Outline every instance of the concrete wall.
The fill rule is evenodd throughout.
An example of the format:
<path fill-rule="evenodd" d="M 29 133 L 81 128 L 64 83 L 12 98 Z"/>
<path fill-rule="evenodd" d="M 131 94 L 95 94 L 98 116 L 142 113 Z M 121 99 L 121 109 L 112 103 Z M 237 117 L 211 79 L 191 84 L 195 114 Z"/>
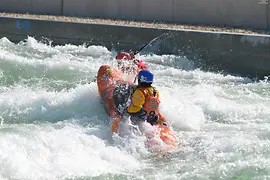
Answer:
<path fill-rule="evenodd" d="M 63 10 L 63 0 L 0 0 L 0 11 L 5 12 L 25 13 L 44 14 L 61 15 Z"/>
<path fill-rule="evenodd" d="M 239 26 L 257 28 L 262 28 L 267 29 L 267 23 L 268 5 L 264 5 L 258 4 L 258 0 L 202 0 L 204 1 L 196 0 L 176 0 L 174 8 L 174 20 L 178 22 L 209 24 L 222 25 L 235 26 L 235 27 Z"/>
<path fill-rule="evenodd" d="M 45 14 L 49 14 L 71 16 L 94 17 L 111 18 L 134 19 L 141 20 L 162 21 L 166 21 L 180 23 L 184 23 L 206 25 L 225 25 L 233 27 L 244 27 L 266 29 L 270 29 L 270 6 L 267 0 L 2 0 L 0 2 L 0 11 L 11 12 L 23 12 Z M 263 2 L 267 1 L 267 5 Z"/>
<path fill-rule="evenodd" d="M 266 29 L 268 25 L 268 10 L 269 6 L 264 4 L 258 4 L 258 1 L 254 0 L 202 0 L 157 0 L 75 0 L 64 0 L 64 15 L 75 16 L 93 17 L 114 18 L 136 19 L 141 20 L 153 20 L 195 24 L 210 25 L 226 25 L 236 27 L 249 27 Z"/>
<path fill-rule="evenodd" d="M 89 45 L 99 45 L 106 46 L 109 50 L 112 48 L 118 50 L 138 49 L 156 37 L 168 32 L 170 36 L 164 36 L 152 44 L 154 48 L 149 47 L 144 50 L 159 54 L 173 54 L 187 56 L 190 60 L 194 60 L 197 65 L 206 70 L 222 71 L 252 77 L 257 76 L 261 78 L 266 75 L 270 75 L 270 36 L 220 33 L 178 30 L 171 30 L 147 28 L 143 28 L 128 26 L 117 26 L 101 24 L 94 24 L 67 22 L 50 21 L 27 19 L 21 19 L 0 17 L 0 37 L 6 37 L 14 42 L 18 42 L 27 38 L 27 36 L 31 36 L 39 40 L 48 39 L 53 40 L 53 44 L 67 44 L 69 43 L 78 45 L 85 43 Z"/>

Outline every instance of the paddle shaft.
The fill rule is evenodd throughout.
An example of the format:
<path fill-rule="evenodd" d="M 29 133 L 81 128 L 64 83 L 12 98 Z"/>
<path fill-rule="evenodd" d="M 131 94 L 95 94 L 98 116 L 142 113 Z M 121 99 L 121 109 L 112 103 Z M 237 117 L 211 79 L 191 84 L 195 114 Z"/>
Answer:
<path fill-rule="evenodd" d="M 150 42 L 146 44 L 138 50 L 134 52 L 134 55 L 138 54 L 141 50 L 142 52 L 142 50 L 153 42 L 165 35 L 169 34 L 168 33 L 164 33 L 160 35 L 161 36 L 156 37 L 150 41 Z"/>

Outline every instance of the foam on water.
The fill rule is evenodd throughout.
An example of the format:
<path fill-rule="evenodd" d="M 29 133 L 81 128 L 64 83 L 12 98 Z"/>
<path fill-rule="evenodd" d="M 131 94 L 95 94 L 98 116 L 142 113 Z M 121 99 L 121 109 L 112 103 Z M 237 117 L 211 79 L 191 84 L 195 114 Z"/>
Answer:
<path fill-rule="evenodd" d="M 69 178 L 75 176 L 81 177 L 88 176 L 97 176 L 108 173 L 128 173 L 143 166 L 135 156 L 107 143 L 99 136 L 95 132 L 99 128 L 89 127 L 83 127 L 67 122 L 60 122 L 56 124 L 34 125 L 14 125 L 1 128 L 1 153 L 0 157 L 1 161 L 1 176 L 10 179 L 56 179 Z"/>
<path fill-rule="evenodd" d="M 264 179 L 269 176 L 269 128 L 270 104 L 269 91 L 270 87 L 267 81 L 255 82 L 247 78 L 201 71 L 195 67 L 193 62 L 186 58 L 169 55 L 144 55 L 138 56 L 144 60 L 155 74 L 156 80 L 155 85 L 161 93 L 161 110 L 167 120 L 173 127 L 179 140 L 179 148 L 174 152 L 165 156 L 153 154 L 144 146 L 145 137 L 129 131 L 125 136 L 112 136 L 108 118 L 98 96 L 96 84 L 92 81 L 95 76 L 100 65 L 105 64 L 115 65 L 113 59 L 115 52 L 111 52 L 104 47 L 96 46 L 89 47 L 69 45 L 53 47 L 39 42 L 32 38 L 18 44 L 14 44 L 5 38 L 1 38 L 0 44 L 0 179 L 89 179 L 93 178 L 108 179 L 210 179 L 232 179 L 243 178 Z"/>

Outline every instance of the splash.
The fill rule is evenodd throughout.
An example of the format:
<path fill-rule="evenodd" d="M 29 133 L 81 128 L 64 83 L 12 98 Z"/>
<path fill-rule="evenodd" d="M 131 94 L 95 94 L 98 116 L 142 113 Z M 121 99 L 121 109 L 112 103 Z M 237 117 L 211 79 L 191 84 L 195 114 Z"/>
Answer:
<path fill-rule="evenodd" d="M 229 179 L 242 178 L 265 179 L 269 178 L 269 128 L 270 104 L 269 91 L 270 87 L 268 81 L 254 82 L 247 78 L 201 71 L 195 67 L 193 62 L 184 57 L 169 55 L 138 55 L 138 58 L 143 60 L 155 74 L 155 84 L 161 95 L 161 110 L 165 117 L 172 126 L 177 135 L 180 146 L 175 152 L 165 155 L 153 155 L 145 145 L 145 136 L 131 132 L 123 136 L 112 135 L 110 131 L 110 122 L 99 99 L 95 82 L 92 82 L 100 65 L 107 64 L 115 66 L 114 53 L 104 47 L 96 46 L 76 46 L 72 45 L 58 46 L 53 46 L 39 42 L 30 37 L 26 41 L 15 45 L 6 38 L 0 39 L 0 178 L 7 179 L 87 179 L 95 178 L 108 179 L 200 179 Z"/>

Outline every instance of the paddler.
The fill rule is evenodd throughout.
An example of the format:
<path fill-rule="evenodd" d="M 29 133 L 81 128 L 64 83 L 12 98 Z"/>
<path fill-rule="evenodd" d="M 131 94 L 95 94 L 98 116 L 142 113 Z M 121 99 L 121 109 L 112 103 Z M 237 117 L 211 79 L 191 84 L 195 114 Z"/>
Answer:
<path fill-rule="evenodd" d="M 115 58 L 116 59 L 118 68 L 122 71 L 122 73 L 130 74 L 134 74 L 136 80 L 137 75 L 140 70 L 148 69 L 147 65 L 140 60 L 136 59 L 135 55 L 125 52 L 121 52 L 117 54 Z"/>
<path fill-rule="evenodd" d="M 167 125 L 167 124 L 164 118 L 160 112 L 159 109 L 160 102 L 158 90 L 154 87 L 152 85 L 154 78 L 154 74 L 149 70 L 141 70 L 138 75 L 138 86 L 136 86 L 131 98 L 132 102 L 130 106 L 129 105 L 125 112 L 131 116 L 131 120 L 134 124 L 140 121 L 146 121 L 153 125 L 158 123 L 159 124 Z M 112 124 L 112 130 L 113 132 L 117 132 L 118 126 L 120 120 L 115 120 Z"/>

